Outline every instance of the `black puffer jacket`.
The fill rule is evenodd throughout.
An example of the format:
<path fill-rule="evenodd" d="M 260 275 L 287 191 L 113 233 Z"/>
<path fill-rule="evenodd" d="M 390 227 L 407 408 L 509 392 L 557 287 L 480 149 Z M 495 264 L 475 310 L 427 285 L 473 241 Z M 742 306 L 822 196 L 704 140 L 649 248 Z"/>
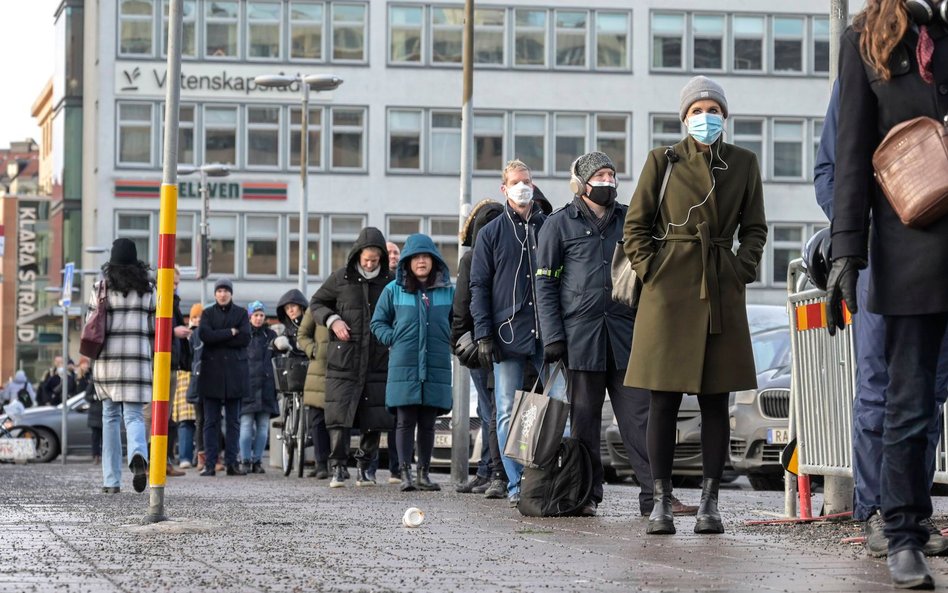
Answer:
<path fill-rule="evenodd" d="M 277 334 L 265 324 L 259 328 L 251 326 L 251 336 L 250 343 L 247 348 L 247 360 L 249 372 L 249 389 L 242 401 L 241 414 L 255 414 L 259 412 L 268 412 L 271 418 L 279 415 L 279 409 L 273 374 L 272 355 L 269 345 Z"/>
<path fill-rule="evenodd" d="M 297 341 L 296 337 L 304 314 L 308 304 L 304 295 L 299 289 L 291 289 L 282 295 L 278 302 L 276 310 L 277 317 L 284 327 L 283 336 L 287 337 L 294 351 L 300 350 L 297 345 Z M 295 318 L 290 317 L 286 312 L 286 305 L 293 304 L 299 305 L 301 311 L 299 317 Z"/>
<path fill-rule="evenodd" d="M 474 332 L 474 322 L 470 309 L 471 300 L 470 281 L 471 262 L 474 254 L 473 250 L 478 232 L 488 223 L 503 213 L 503 205 L 493 200 L 485 199 L 474 206 L 461 233 L 461 244 L 470 248 L 459 261 L 456 290 L 453 305 L 453 312 L 451 340 L 452 347 L 456 344 L 461 335 L 468 331 Z"/>
<path fill-rule="evenodd" d="M 393 426 L 393 417 L 384 406 L 388 366 L 388 349 L 377 340 L 370 330 L 370 323 L 378 300 L 385 286 L 395 278 L 389 268 L 384 234 L 373 226 L 363 229 L 351 251 L 346 266 L 334 272 L 314 295 L 310 305 L 316 322 L 327 327 L 331 326 L 334 316 L 338 316 L 349 326 L 350 340 L 340 341 L 330 327 L 327 363 L 325 420 L 327 427 L 357 427 L 361 429 L 388 430 Z M 362 250 L 368 247 L 377 247 L 381 253 L 379 274 L 368 280 L 360 273 L 359 258 Z"/>

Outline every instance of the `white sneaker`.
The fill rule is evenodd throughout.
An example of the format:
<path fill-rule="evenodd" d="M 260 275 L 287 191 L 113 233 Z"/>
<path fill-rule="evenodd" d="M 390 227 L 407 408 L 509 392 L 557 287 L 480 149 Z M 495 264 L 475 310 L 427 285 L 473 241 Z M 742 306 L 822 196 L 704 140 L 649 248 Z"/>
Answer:
<path fill-rule="evenodd" d="M 179 469 L 188 469 L 192 468 L 192 466 L 191 462 L 187 461 L 182 461 L 179 465 Z"/>

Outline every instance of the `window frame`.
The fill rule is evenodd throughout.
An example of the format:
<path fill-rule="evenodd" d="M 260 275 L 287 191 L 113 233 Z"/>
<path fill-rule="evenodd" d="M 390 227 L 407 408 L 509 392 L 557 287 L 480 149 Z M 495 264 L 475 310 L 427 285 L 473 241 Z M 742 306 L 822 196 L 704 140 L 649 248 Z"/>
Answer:
<path fill-rule="evenodd" d="M 240 236 L 240 251 L 243 255 L 242 259 L 244 268 L 242 278 L 251 279 L 272 279 L 279 278 L 285 251 L 288 251 L 288 243 L 280 240 L 279 233 L 281 226 L 281 215 L 256 212 L 249 212 L 242 215 L 238 232 Z M 274 272 L 270 274 L 250 273 L 248 250 L 250 241 L 271 240 L 276 248 Z M 276 235 L 272 236 L 262 233 L 252 234 L 250 230 L 250 219 L 264 219 L 276 222 Z"/>
<path fill-rule="evenodd" d="M 591 32 L 592 38 L 591 47 L 593 55 L 590 65 L 590 70 L 605 72 L 631 72 L 633 60 L 633 32 L 632 13 L 629 11 L 617 10 L 594 10 L 594 28 Z M 600 15 L 616 15 L 625 17 L 626 21 L 626 27 L 624 32 L 626 37 L 624 57 L 625 61 L 625 66 L 612 67 L 599 65 L 599 19 Z"/>
<path fill-rule="evenodd" d="M 766 269 L 762 270 L 763 282 L 752 283 L 759 286 L 776 287 L 786 287 L 786 270 L 783 270 L 781 278 L 775 280 L 774 275 L 777 271 L 775 259 L 776 250 L 789 250 L 796 254 L 800 253 L 807 240 L 807 230 L 810 225 L 800 222 L 781 221 L 768 224 L 769 237 L 766 261 Z M 776 233 L 777 229 L 796 229 L 800 231 L 801 240 L 797 242 L 790 240 L 776 240 Z M 790 256 L 789 261 L 797 258 Z"/>
<path fill-rule="evenodd" d="M 324 64 L 328 62 L 327 51 L 328 35 L 326 29 L 327 16 L 328 10 L 325 2 L 319 1 L 289 0 L 285 17 L 287 22 L 286 33 L 286 62 L 293 63 Z M 306 21 L 293 18 L 293 4 L 300 4 L 306 6 L 319 6 L 322 11 L 322 17 L 320 23 L 320 35 L 319 58 L 299 57 L 293 55 L 293 44 L 294 26 L 309 26 L 316 21 Z"/>
<path fill-rule="evenodd" d="M 534 177 L 545 177 L 549 168 L 551 136 L 550 123 L 550 113 L 545 111 L 513 110 L 509 112 L 510 138 L 508 142 L 509 151 L 508 155 L 510 159 L 517 159 L 522 160 L 522 155 L 517 153 L 517 137 L 518 139 L 517 120 L 521 117 L 542 117 L 543 121 L 543 130 L 541 138 L 543 154 L 541 162 L 538 166 L 524 161 L 527 165 L 531 167 L 531 172 Z M 526 137 L 537 137 L 527 134 L 521 134 Z"/>
<path fill-rule="evenodd" d="M 422 173 L 426 172 L 425 161 L 426 156 L 425 151 L 426 145 L 425 138 L 426 134 L 425 130 L 426 110 L 422 108 L 404 107 L 395 107 L 389 106 L 386 110 L 386 173 Z M 419 120 L 418 133 L 418 168 L 393 167 L 392 163 L 392 150 L 391 152 L 393 133 L 391 112 L 400 112 L 413 113 L 417 115 Z M 407 133 L 398 131 L 395 135 L 407 136 Z"/>
<path fill-rule="evenodd" d="M 329 117 L 325 119 L 324 130 L 328 127 L 328 133 L 323 141 L 326 145 L 326 151 L 330 160 L 326 164 L 330 171 L 338 173 L 368 173 L 368 146 L 369 142 L 368 127 L 368 107 L 356 105 L 331 105 L 324 111 L 323 118 L 328 111 Z M 361 111 L 361 126 L 359 130 L 361 134 L 361 150 L 360 154 L 361 166 L 357 167 L 347 167 L 335 165 L 334 161 L 336 125 L 334 121 L 335 113 L 342 111 Z M 338 126 L 343 132 L 350 133 L 355 130 L 355 126 L 342 124 Z"/>
<path fill-rule="evenodd" d="M 113 222 L 113 236 L 117 238 L 127 238 L 132 240 L 139 239 L 145 239 L 148 243 L 148 248 L 146 253 L 138 253 L 139 259 L 146 261 L 155 261 L 153 252 L 155 249 L 155 242 L 151 239 L 157 235 L 155 231 L 156 217 L 157 213 L 148 210 L 120 209 L 115 211 Z M 137 230 L 123 231 L 120 226 L 119 221 L 122 216 L 143 216 L 148 218 L 148 231 Z"/>
<path fill-rule="evenodd" d="M 811 15 L 805 27 L 805 34 L 809 34 L 809 38 L 806 42 L 809 49 L 809 54 L 807 67 L 807 71 L 814 76 L 819 76 L 828 75 L 832 68 L 832 57 L 831 50 L 827 49 L 830 55 L 825 71 L 816 69 L 816 43 L 824 41 L 829 45 L 831 44 L 832 35 L 830 30 L 829 17 L 816 15 Z M 821 20 L 827 21 L 827 32 L 825 38 L 822 35 L 818 37 L 816 31 L 816 23 Z"/>
<path fill-rule="evenodd" d="M 760 172 L 763 180 L 769 180 L 773 178 L 769 163 L 772 159 L 772 149 L 770 146 L 770 127 L 769 122 L 773 120 L 772 117 L 748 115 L 747 116 L 742 115 L 735 117 L 728 122 L 728 131 L 731 135 L 731 139 L 730 143 L 740 146 L 738 140 L 744 138 L 755 140 L 758 137 L 747 134 L 738 134 L 736 127 L 736 122 L 756 122 L 760 124 L 760 132 L 759 139 L 761 146 L 761 154 L 758 155 Z"/>
<path fill-rule="evenodd" d="M 204 8 L 201 21 L 202 25 L 202 34 L 201 38 L 203 42 L 200 53 L 201 59 L 216 62 L 239 61 L 245 52 L 244 49 L 245 40 L 243 35 L 242 16 L 245 12 L 241 7 L 242 2 L 239 0 L 220 0 L 218 1 L 236 4 L 237 8 L 237 16 L 233 18 L 212 17 L 208 15 L 208 11 L 212 5 L 211 0 L 206 0 L 202 4 Z M 215 56 L 209 53 L 207 44 L 209 39 L 208 28 L 210 24 L 230 23 L 233 22 L 237 38 L 235 43 L 236 51 L 235 55 Z"/>
<path fill-rule="evenodd" d="M 472 130 L 472 138 L 473 142 L 472 153 L 472 166 L 471 170 L 473 174 L 495 174 L 504 167 L 505 159 L 508 153 L 507 124 L 507 111 L 501 110 L 476 110 L 473 115 Z M 477 169 L 477 137 L 497 137 L 493 134 L 479 133 L 477 129 L 478 118 L 495 118 L 499 116 L 500 120 L 500 126 L 499 130 L 501 143 L 500 158 L 499 166 L 486 169 Z"/>
<path fill-rule="evenodd" d="M 152 168 L 156 161 L 156 132 L 157 128 L 155 124 L 155 103 L 147 101 L 130 101 L 122 100 L 116 102 L 115 123 L 115 163 L 117 168 Z M 122 161 L 122 131 L 123 123 L 130 123 L 122 119 L 122 109 L 124 105 L 147 106 L 150 111 L 148 121 L 142 120 L 133 120 L 137 126 L 147 125 L 149 137 L 148 145 L 149 155 L 148 161 Z"/>
<path fill-rule="evenodd" d="M 673 146 L 682 140 L 687 133 L 686 127 L 677 114 L 665 113 L 651 113 L 649 116 L 649 150 L 662 146 L 664 147 Z M 664 132 L 656 134 L 655 129 L 655 124 L 658 119 L 669 120 L 673 120 L 677 122 L 679 126 L 679 132 L 672 139 L 672 134 Z M 656 140 L 660 138 L 670 140 L 667 142 L 663 142 L 656 144 Z"/>
<path fill-rule="evenodd" d="M 482 69 L 505 69 L 509 67 L 510 41 L 509 11 L 504 7 L 496 6 L 490 6 L 486 7 L 476 8 L 474 18 L 477 30 L 496 33 L 499 27 L 501 47 L 501 60 L 499 63 L 493 62 L 482 62 L 477 60 L 477 40 L 475 35 L 474 45 L 473 49 L 474 53 L 474 67 Z M 478 14 L 485 11 L 501 13 L 503 23 L 498 27 L 497 25 L 490 25 L 478 24 Z M 463 42 L 463 29 L 462 31 L 462 44 Z"/>
<path fill-rule="evenodd" d="M 233 272 L 213 272 L 214 264 L 215 261 L 219 262 L 220 252 L 215 250 L 211 256 L 211 261 L 210 270 L 208 270 L 207 278 L 212 279 L 222 277 L 243 278 L 243 269 L 240 256 L 242 244 L 241 235 L 241 222 L 240 217 L 236 212 L 213 212 L 208 215 L 208 245 L 211 246 L 215 240 L 233 240 L 234 246 L 234 253 Z M 215 235 L 211 228 L 213 218 L 231 218 L 234 222 L 234 237 L 219 237 Z"/>
<path fill-rule="evenodd" d="M 457 137 L 457 142 L 459 153 L 461 142 L 461 124 L 460 119 L 462 115 L 460 110 L 452 109 L 433 108 L 428 110 L 427 125 L 428 146 L 434 147 L 435 143 L 433 137 L 437 130 L 452 130 L 451 135 Z M 433 119 L 437 115 L 457 115 L 459 124 L 458 128 L 435 127 Z M 456 173 L 451 170 L 458 167 L 448 167 L 444 170 L 436 169 L 432 160 L 435 156 L 435 151 L 433 148 L 428 151 L 426 166 L 426 172 L 435 175 L 442 175 Z M 449 134 L 445 131 L 441 131 L 442 134 Z"/>
<path fill-rule="evenodd" d="M 510 31 L 511 43 L 510 52 L 511 56 L 509 62 L 511 68 L 516 69 L 539 70 L 551 70 L 551 57 L 552 45 L 550 32 L 551 22 L 551 11 L 545 8 L 531 7 L 514 7 L 511 12 L 511 22 Z M 517 64 L 517 33 L 522 30 L 534 34 L 541 31 L 543 35 L 543 64 Z M 517 25 L 517 15 L 519 11 L 544 13 L 544 25 L 540 27 L 522 27 Z"/>
<path fill-rule="evenodd" d="M 116 11 L 116 54 L 119 58 L 146 59 L 154 57 L 159 45 L 156 41 L 156 20 L 156 10 L 160 10 L 161 0 L 135 0 L 151 4 L 151 16 L 147 17 L 142 15 L 123 15 L 122 10 L 122 5 L 127 0 L 119 0 L 115 7 Z M 147 23 L 150 31 L 150 47 L 147 52 L 135 53 L 122 52 L 123 39 L 122 34 L 122 28 L 124 23 L 129 21 Z"/>
<path fill-rule="evenodd" d="M 729 23 L 730 51 L 731 52 L 728 71 L 737 74 L 765 75 L 769 73 L 768 66 L 770 53 L 768 50 L 768 20 L 766 14 L 762 13 L 734 13 L 730 15 Z M 738 34 L 734 21 L 739 18 L 753 18 L 762 20 L 762 27 L 759 39 L 761 52 L 760 65 L 760 69 L 738 69 L 734 61 L 738 58 L 736 44 L 737 40 L 757 40 L 759 38 L 743 34 Z"/>
<path fill-rule="evenodd" d="M 175 250 L 175 262 L 185 266 L 195 266 L 197 260 L 195 248 L 198 244 L 200 233 L 196 232 L 199 221 L 200 212 L 178 210 L 177 214 L 175 240 L 176 249 Z M 178 255 L 180 239 L 188 239 L 191 241 L 190 258 L 190 263 L 186 264 L 178 260 Z M 190 218 L 190 225 L 182 224 L 182 218 Z"/>
<path fill-rule="evenodd" d="M 463 20 L 464 6 L 435 4 L 428 6 L 426 26 L 430 32 L 426 50 L 427 65 L 437 67 L 460 67 L 463 62 Z M 449 30 L 456 29 L 461 36 L 461 49 L 458 61 L 436 61 L 434 47 L 436 36 L 436 30 Z M 437 10 L 453 10 L 462 14 L 461 24 L 437 24 L 434 22 L 435 16 Z"/>
<path fill-rule="evenodd" d="M 672 11 L 658 10 L 649 13 L 649 59 L 650 71 L 661 72 L 685 72 L 689 71 L 688 58 L 689 52 L 688 41 L 689 37 L 688 26 L 688 17 L 689 13 L 686 11 Z M 656 66 L 655 44 L 656 34 L 654 27 L 654 18 L 657 16 L 677 16 L 681 18 L 681 33 L 679 39 L 681 46 L 681 50 L 679 56 L 681 66 L 677 67 L 665 66 Z"/>
<path fill-rule="evenodd" d="M 418 3 L 404 4 L 388 4 L 386 27 L 386 62 L 387 66 L 408 67 L 425 67 L 428 63 L 428 51 L 429 35 L 426 26 L 430 19 L 428 5 Z M 400 8 L 417 9 L 421 11 L 421 23 L 418 27 L 419 35 L 419 56 L 417 61 L 397 61 L 393 59 L 393 44 L 394 40 L 392 18 L 392 10 Z M 399 25 L 398 30 L 405 30 L 410 27 Z"/>
<path fill-rule="evenodd" d="M 809 53 L 807 46 L 807 33 L 809 18 L 804 14 L 771 14 L 769 20 L 769 51 L 768 74 L 779 76 L 806 76 L 808 72 Z M 776 70 L 776 64 L 777 55 L 776 48 L 776 41 L 781 40 L 790 40 L 799 38 L 801 54 L 799 71 L 785 70 Z M 780 36 L 775 32 L 778 19 L 786 19 L 802 21 L 800 37 Z"/>
<path fill-rule="evenodd" d="M 590 117 L 594 113 L 585 112 L 553 111 L 552 134 L 553 146 L 551 154 L 552 164 L 551 175 L 559 177 L 570 176 L 569 164 L 565 170 L 558 169 L 557 165 L 558 133 L 558 121 L 560 117 L 581 117 L 584 119 L 583 132 L 579 135 L 575 135 L 563 136 L 570 138 L 582 138 L 583 142 L 582 149 L 570 158 L 571 163 L 579 156 L 588 152 L 590 139 L 592 135 L 590 132 Z"/>
<path fill-rule="evenodd" d="M 327 21 L 329 25 L 329 31 L 327 47 L 327 60 L 332 63 L 353 65 L 360 64 L 368 64 L 370 48 L 370 37 L 371 33 L 369 4 L 365 2 L 340 2 L 332 1 L 328 3 L 329 11 L 329 17 Z M 363 12 L 362 29 L 362 59 L 335 58 L 335 40 L 336 34 L 335 9 L 340 6 L 356 6 L 362 8 Z M 341 27 L 351 27 L 355 21 L 344 21 Z"/>
<path fill-rule="evenodd" d="M 318 131 L 319 135 L 318 147 L 309 142 L 308 149 L 310 155 L 317 153 L 319 157 L 319 164 L 315 166 L 308 164 L 308 171 L 313 172 L 327 171 L 327 166 L 325 147 L 327 143 L 326 137 L 328 105 L 310 103 L 308 107 L 310 116 L 307 126 L 308 136 Z M 286 140 L 287 146 L 286 163 L 289 170 L 299 170 L 301 162 L 293 163 L 293 138 L 301 138 L 302 126 L 302 118 L 299 124 L 294 124 L 292 115 L 296 112 L 302 113 L 302 106 L 293 104 L 289 106 L 286 119 L 289 135 Z M 316 127 L 312 122 L 312 112 L 320 112 L 320 124 Z"/>
<path fill-rule="evenodd" d="M 284 118 L 284 106 L 273 104 L 248 104 L 242 109 L 243 117 L 242 135 L 245 153 L 242 160 L 247 170 L 281 171 L 288 169 L 284 165 L 283 155 L 285 142 L 283 134 L 284 128 L 283 122 Z M 276 165 L 255 164 L 251 162 L 251 134 L 255 131 L 276 131 L 276 140 L 277 146 Z M 256 109 L 275 109 L 277 113 L 277 124 L 270 124 L 252 123 L 250 119 L 251 111 Z"/>
<path fill-rule="evenodd" d="M 314 269 L 307 264 L 307 280 L 317 280 L 325 278 L 328 274 L 323 270 L 323 264 L 326 259 L 323 252 L 323 244 L 322 239 L 325 235 L 323 225 L 327 216 L 323 214 L 308 213 L 307 240 L 307 250 L 315 235 L 317 244 L 315 252 L 317 257 L 317 264 Z M 299 270 L 293 271 L 291 266 L 298 266 L 298 252 L 294 258 L 290 247 L 294 241 L 298 243 L 299 229 L 295 232 L 291 231 L 293 218 L 299 220 L 299 214 L 289 214 L 281 217 L 281 228 L 286 230 L 283 252 L 285 253 L 284 262 L 280 267 L 280 276 L 289 279 L 295 279 L 299 277 Z"/>
<path fill-rule="evenodd" d="M 201 153 L 201 161 L 205 163 L 216 162 L 222 162 L 216 159 L 209 159 L 207 155 L 207 147 L 208 131 L 220 128 L 208 126 L 207 109 L 231 109 L 235 111 L 235 120 L 233 129 L 235 138 L 234 157 L 234 163 L 221 163 L 228 164 L 234 168 L 239 168 L 245 164 L 241 162 L 242 150 L 243 150 L 241 134 L 242 109 L 239 104 L 233 103 L 210 102 L 201 104 L 201 128 L 202 132 Z"/>
<path fill-rule="evenodd" d="M 571 71 L 585 71 L 591 69 L 591 53 L 590 48 L 591 26 L 591 17 L 594 11 L 588 9 L 576 8 L 554 8 L 552 11 L 552 18 L 550 22 L 552 33 L 552 60 L 551 64 L 554 70 Z M 584 62 L 582 65 L 568 65 L 560 64 L 557 59 L 557 55 L 559 47 L 559 35 L 561 30 L 566 34 L 571 34 L 578 37 L 574 30 L 569 28 L 560 28 L 557 23 L 558 13 L 583 13 L 586 15 L 585 26 L 583 31 L 584 53 L 583 52 Z"/>
<path fill-rule="evenodd" d="M 726 13 L 695 11 L 691 11 L 686 26 L 689 49 L 686 64 L 690 72 L 704 73 L 702 72 L 723 73 L 729 71 L 729 44 L 728 39 L 734 37 L 729 27 L 729 20 Z M 709 17 L 720 19 L 722 26 L 720 36 L 701 34 L 700 39 L 712 39 L 720 41 L 721 59 L 721 68 L 700 68 L 695 65 L 696 42 L 699 37 L 696 31 L 695 22 L 696 17 Z"/>
<path fill-rule="evenodd" d="M 282 0 L 248 0 L 242 3 L 244 16 L 242 28 L 243 38 L 245 45 L 242 52 L 248 62 L 257 63 L 271 63 L 286 62 L 285 49 L 288 39 L 286 23 L 289 21 L 284 9 L 288 4 Z M 274 21 L 277 26 L 278 41 L 277 48 L 278 53 L 276 57 L 269 57 L 251 56 L 251 28 L 254 23 L 273 26 Z M 251 2 L 262 4 L 276 5 L 280 13 L 276 21 L 268 20 L 252 20 L 249 11 Z"/>
<path fill-rule="evenodd" d="M 329 228 L 328 239 L 325 243 L 323 254 L 328 252 L 328 256 L 325 260 L 331 268 L 328 273 L 331 274 L 338 268 L 333 262 L 333 243 L 337 242 L 344 242 L 350 245 L 354 244 L 357 239 L 360 232 L 367 225 L 365 213 L 333 213 L 325 216 Z M 350 219 L 360 218 L 361 222 L 359 225 L 359 230 L 352 233 L 341 232 L 337 235 L 335 228 L 335 223 L 337 219 Z M 387 253 L 382 255 L 387 258 Z"/>
<path fill-rule="evenodd" d="M 770 163 L 768 170 L 770 174 L 769 180 L 776 182 L 806 182 L 812 175 L 812 169 L 807 173 L 807 149 L 808 143 L 807 134 L 808 118 L 772 116 L 768 118 L 769 122 L 768 130 L 769 134 L 768 143 L 769 147 Z M 800 155 L 801 171 L 799 176 L 777 175 L 776 169 L 777 163 L 777 157 L 776 142 L 789 142 L 785 140 L 778 140 L 776 133 L 776 125 L 782 123 L 799 124 L 800 130 Z"/>
<path fill-rule="evenodd" d="M 199 29 L 199 0 L 183 0 L 182 11 L 182 60 L 194 60 L 198 59 L 199 51 L 199 37 L 198 33 Z M 160 27 L 161 37 L 160 42 L 160 52 L 159 57 L 163 58 L 167 58 L 167 26 L 169 18 L 165 14 L 165 6 L 170 10 L 170 4 L 171 0 L 160 0 L 161 4 L 162 17 Z M 194 53 L 190 55 L 184 53 L 186 27 L 189 22 L 193 24 L 193 40 Z M 193 17 L 188 18 L 183 7 L 190 3 L 194 8 Z"/>
<path fill-rule="evenodd" d="M 633 138 L 631 129 L 632 123 L 631 112 L 595 112 L 591 114 L 592 116 L 593 146 L 595 150 L 603 152 L 599 144 L 600 138 L 611 139 L 621 138 L 625 145 L 622 157 L 622 160 L 625 166 L 624 170 L 615 170 L 616 177 L 628 177 L 632 174 L 630 169 L 631 153 L 631 146 L 633 142 Z M 599 119 L 604 117 L 609 118 L 620 118 L 624 119 L 625 125 L 624 130 L 621 134 L 618 132 L 600 132 L 599 127 Z M 614 163 L 616 160 L 613 154 L 606 153 L 610 156 Z"/>

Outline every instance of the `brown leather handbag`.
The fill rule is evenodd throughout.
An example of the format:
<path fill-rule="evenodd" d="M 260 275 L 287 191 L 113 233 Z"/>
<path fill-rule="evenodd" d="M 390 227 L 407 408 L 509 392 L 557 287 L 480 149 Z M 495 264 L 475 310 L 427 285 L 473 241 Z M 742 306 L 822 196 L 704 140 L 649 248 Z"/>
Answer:
<path fill-rule="evenodd" d="M 872 161 L 877 181 L 902 223 L 913 228 L 924 228 L 948 214 L 948 128 L 930 117 L 919 117 L 900 123 L 892 128 L 874 152 Z"/>
<path fill-rule="evenodd" d="M 96 308 L 92 310 L 81 332 L 80 354 L 94 360 L 98 358 L 105 345 L 106 340 L 108 309 L 108 292 L 104 277 L 100 282 L 97 289 L 97 299 Z"/>

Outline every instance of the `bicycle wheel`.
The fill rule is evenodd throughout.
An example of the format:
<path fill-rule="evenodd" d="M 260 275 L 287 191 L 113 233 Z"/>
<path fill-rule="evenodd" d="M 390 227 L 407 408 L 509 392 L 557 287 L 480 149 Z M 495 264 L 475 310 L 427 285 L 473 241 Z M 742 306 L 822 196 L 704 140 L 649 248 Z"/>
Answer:
<path fill-rule="evenodd" d="M 302 478 L 304 474 L 305 449 L 306 443 L 307 416 L 303 402 L 303 394 L 296 394 L 295 399 L 297 405 L 299 424 L 296 432 L 297 450 L 297 477 Z"/>
<path fill-rule="evenodd" d="M 295 419 L 293 413 L 294 404 L 292 398 L 284 397 L 284 409 L 282 415 L 281 442 L 282 446 L 282 468 L 284 476 L 289 476 L 292 470 L 295 445 L 293 438 L 293 433 L 295 429 L 293 422 Z"/>

